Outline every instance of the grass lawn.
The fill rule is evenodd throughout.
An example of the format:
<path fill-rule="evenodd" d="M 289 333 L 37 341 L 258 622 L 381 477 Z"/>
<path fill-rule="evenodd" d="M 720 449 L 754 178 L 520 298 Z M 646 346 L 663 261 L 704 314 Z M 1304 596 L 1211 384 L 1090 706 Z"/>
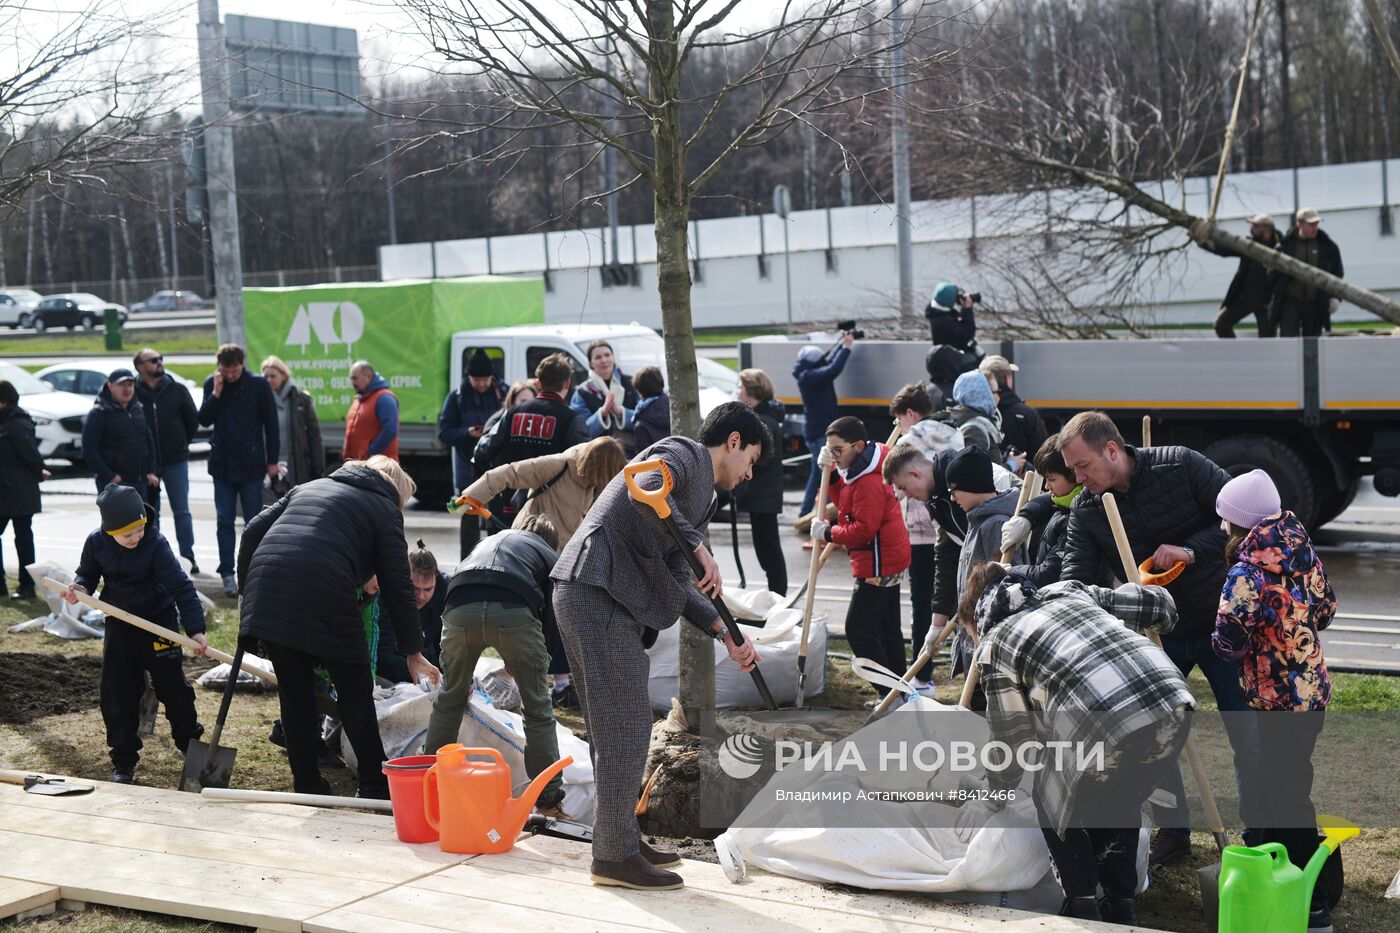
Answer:
<path fill-rule="evenodd" d="M 714 345 L 733 345 L 744 339 L 765 335 L 780 334 L 785 332 L 785 328 L 779 324 L 765 327 L 730 329 L 726 328 L 708 329 L 696 328 L 694 332 L 694 340 L 697 346 Z"/>
<path fill-rule="evenodd" d="M 96 640 L 62 641 L 37 632 L 10 634 L 8 626 L 45 611 L 41 601 L 0 603 L 0 691 L 14 691 L 0 702 L 0 767 L 26 768 L 103 781 L 111 774 L 97 699 L 97 664 L 102 645 Z M 1382 897 L 1400 862 L 1400 829 L 1368 829 L 1345 847 L 1347 894 L 1335 913 L 1338 929 L 1354 933 L 1387 933 L 1400 928 L 1400 902 Z M 224 738 L 238 750 L 233 785 L 288 791 L 292 789 L 284 754 L 265 738 L 279 712 L 275 693 L 238 693 L 233 703 Z M 1204 933 L 1195 869 L 1218 860 L 1208 833 L 1194 833 L 1194 857 L 1155 873 L 1153 886 L 1138 901 L 1141 922 L 1151 928 Z M 26 930 L 98 933 L 234 929 L 229 927 L 106 908 L 94 908 L 80 914 L 63 914 L 24 925 Z M 1400 678 L 1337 674 L 1330 710 L 1400 710 Z M 143 752 L 137 779 L 149 785 L 175 787 L 182 764 L 162 718 Z M 870 693 L 844 662 L 828 661 L 826 694 L 810 699 L 814 706 L 857 710 Z M 212 645 L 231 651 L 236 631 L 236 611 L 231 601 L 218 595 L 208 634 Z M 214 691 L 196 691 L 202 722 L 213 723 L 219 697 Z M 939 700 L 956 704 L 960 685 L 946 679 L 946 664 L 940 663 Z M 325 771 L 338 794 L 353 794 L 354 784 L 349 771 Z M 1209 688 L 1197 674 L 1190 683 L 1203 708 L 1211 708 Z M 584 723 L 575 710 L 559 716 L 564 725 L 581 732 Z M 209 662 L 186 659 L 191 677 L 209 666 Z M 849 654 L 848 643 L 833 639 L 830 650 Z M 20 698 L 46 695 L 45 702 L 18 704 Z"/>
<path fill-rule="evenodd" d="M 125 330 L 123 334 L 123 350 L 111 355 L 125 357 L 128 361 L 135 350 L 142 346 L 154 346 L 166 353 L 214 353 L 218 345 L 216 330 L 213 326 L 160 329 Z M 50 332 L 41 336 L 17 337 L 7 342 L 9 350 L 14 353 L 87 356 L 107 354 L 103 332 L 99 329 L 91 333 L 75 332 Z"/>

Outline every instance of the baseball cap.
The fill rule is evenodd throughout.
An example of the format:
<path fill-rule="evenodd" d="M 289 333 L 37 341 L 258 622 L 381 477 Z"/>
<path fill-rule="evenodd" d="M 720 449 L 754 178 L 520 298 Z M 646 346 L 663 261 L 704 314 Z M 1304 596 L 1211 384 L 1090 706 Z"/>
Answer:
<path fill-rule="evenodd" d="M 1267 213 L 1261 213 L 1255 214 L 1248 218 L 1250 224 L 1266 225 L 1271 227 L 1275 226 L 1275 222 L 1273 216 Z"/>
<path fill-rule="evenodd" d="M 1019 366 L 1000 355 L 991 354 L 984 357 L 979 364 L 979 370 L 985 374 L 995 374 L 1019 372 Z"/>
<path fill-rule="evenodd" d="M 118 368 L 111 371 L 107 379 L 108 383 L 117 383 L 125 381 L 135 381 L 135 374 L 128 368 Z"/>
<path fill-rule="evenodd" d="M 1318 223 L 1322 220 L 1320 215 L 1314 208 L 1306 207 L 1298 210 L 1295 217 L 1296 222 Z"/>

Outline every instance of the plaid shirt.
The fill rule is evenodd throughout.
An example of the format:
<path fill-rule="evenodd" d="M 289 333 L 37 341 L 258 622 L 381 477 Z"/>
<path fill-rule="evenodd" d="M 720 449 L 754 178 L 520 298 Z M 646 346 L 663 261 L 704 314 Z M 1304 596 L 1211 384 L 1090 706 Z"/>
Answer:
<path fill-rule="evenodd" d="M 1058 740 L 1089 745 L 1103 741 L 1110 768 L 1114 744 L 1131 733 L 1181 710 L 1194 708 L 1194 700 L 1175 664 L 1141 633 L 1146 630 L 1169 631 L 1177 619 L 1173 601 L 1163 588 L 1129 585 L 1113 590 L 1070 581 L 1041 588 L 1018 613 L 993 626 L 985 635 L 975 657 L 986 692 L 992 737 L 1016 748 L 1021 742 Z M 1074 806 L 1080 771 L 1047 767 L 1035 773 L 1034 794 L 1058 833 L 1063 834 Z M 1012 789 L 1019 784 L 1023 773 L 1014 760 L 1008 769 L 988 774 L 992 790 Z"/>

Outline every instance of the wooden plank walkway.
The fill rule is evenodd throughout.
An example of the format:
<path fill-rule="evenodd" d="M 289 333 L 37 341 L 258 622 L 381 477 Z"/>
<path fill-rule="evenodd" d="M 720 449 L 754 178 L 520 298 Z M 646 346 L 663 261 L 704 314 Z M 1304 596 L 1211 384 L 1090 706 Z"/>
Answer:
<path fill-rule="evenodd" d="M 662 931 L 943 931 L 965 933 L 992 928 L 1009 933 L 1108 930 L 1108 926 L 991 907 L 832 888 L 759 872 L 741 886 L 728 883 L 718 865 L 689 860 L 681 870 L 687 885 L 681 891 L 648 893 L 593 886 L 588 879 L 589 848 L 563 839 L 527 838 L 505 855 L 473 857 L 443 853 L 434 845 L 404 845 L 395 839 L 390 818 L 377 814 L 276 805 L 216 803 L 176 791 L 98 783 L 95 793 L 74 798 L 26 795 L 20 787 L 0 784 L 0 917 L 6 903 L 24 904 L 11 914 L 64 899 L 283 931 L 415 933 L 473 928 Z"/>
<path fill-rule="evenodd" d="M 56 886 L 9 878 L 0 877 L 0 921 L 17 917 L 22 919 L 52 907 L 59 901 L 59 890 Z"/>

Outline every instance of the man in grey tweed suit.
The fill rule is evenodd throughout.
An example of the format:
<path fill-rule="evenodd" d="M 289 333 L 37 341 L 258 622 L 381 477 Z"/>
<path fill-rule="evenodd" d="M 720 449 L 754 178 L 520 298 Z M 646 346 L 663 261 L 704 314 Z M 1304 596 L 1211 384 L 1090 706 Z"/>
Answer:
<path fill-rule="evenodd" d="M 716 638 L 723 637 L 731 659 L 749 671 L 758 659 L 750 642 L 735 647 L 707 594 L 718 597 L 722 588 L 719 568 L 703 543 L 703 529 L 713 511 L 716 485 L 728 490 L 751 477 L 753 465 L 767 453 L 767 430 L 748 407 L 733 401 L 713 409 L 702 425 L 699 442 L 681 437 L 666 437 L 640 453 L 634 462 L 660 457 L 670 470 L 675 484 L 669 500 L 675 521 L 706 572 L 702 579 L 694 581 L 687 561 L 650 506 L 632 501 L 621 473 L 612 480 L 596 500 L 553 569 L 555 615 L 587 723 L 597 791 L 591 874 L 593 882 L 655 891 L 681 887 L 682 877 L 664 868 L 680 865 L 677 854 L 653 849 L 642 840 L 634 810 L 640 788 L 652 722 L 648 693 L 649 664 L 644 648 L 681 615 Z M 662 481 L 655 471 L 637 479 L 642 488 L 657 489 Z"/>

